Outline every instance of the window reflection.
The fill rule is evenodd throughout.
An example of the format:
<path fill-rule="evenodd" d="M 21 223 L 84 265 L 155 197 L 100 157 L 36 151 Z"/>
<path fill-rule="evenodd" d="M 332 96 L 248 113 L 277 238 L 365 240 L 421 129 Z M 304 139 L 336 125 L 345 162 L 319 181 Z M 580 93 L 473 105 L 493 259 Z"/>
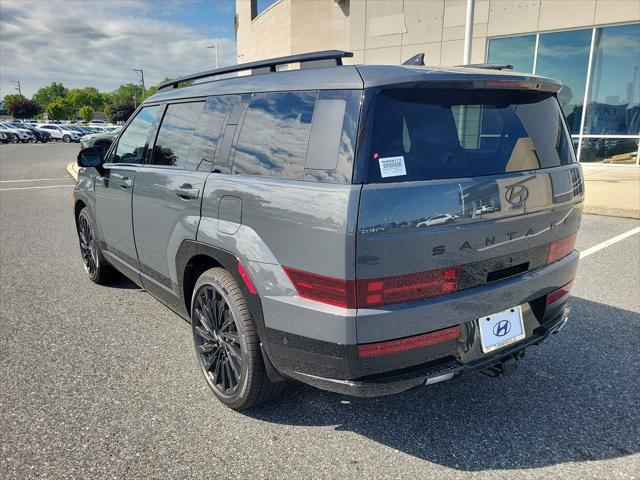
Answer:
<path fill-rule="evenodd" d="M 234 158 L 233 169 L 235 173 L 298 179 L 302 178 L 314 107 L 317 95 L 315 92 L 296 92 L 255 94 L 249 107 L 243 123 Z"/>
<path fill-rule="evenodd" d="M 536 67 L 536 74 L 558 79 L 563 83 L 563 88 L 558 94 L 559 101 L 569 126 L 571 133 L 579 133 L 584 95 L 585 82 L 588 68 L 589 54 L 592 33 L 591 29 L 569 31 L 541 34 L 539 38 L 538 55 Z"/>
<path fill-rule="evenodd" d="M 204 106 L 204 102 L 186 103 L 169 105 L 162 121 L 153 154 L 152 165 L 174 166 L 194 171 L 198 163 L 189 154 L 191 144 L 194 131 Z"/>
<path fill-rule="evenodd" d="M 160 108 L 159 106 L 144 107 L 132 121 L 120 137 L 113 160 L 114 163 L 130 163 L 139 164 L 143 163 L 145 148 L 147 144 L 148 138 Z"/>
<path fill-rule="evenodd" d="M 638 145 L 638 140 L 627 138 L 583 138 L 582 145 L 582 149 L 580 158 L 581 162 L 596 162 L 606 164 L 612 164 L 635 165 L 637 161 Z"/>
<path fill-rule="evenodd" d="M 592 75 L 588 106 L 585 121 L 585 134 L 638 134 L 640 130 L 640 24 L 600 28 L 596 32 L 595 47 L 592 69 Z"/>
<path fill-rule="evenodd" d="M 513 65 L 514 71 L 525 72 L 533 72 L 536 35 L 525 35 L 521 36 L 502 38 L 494 38 L 489 40 L 488 59 L 488 63 L 504 63 Z"/>

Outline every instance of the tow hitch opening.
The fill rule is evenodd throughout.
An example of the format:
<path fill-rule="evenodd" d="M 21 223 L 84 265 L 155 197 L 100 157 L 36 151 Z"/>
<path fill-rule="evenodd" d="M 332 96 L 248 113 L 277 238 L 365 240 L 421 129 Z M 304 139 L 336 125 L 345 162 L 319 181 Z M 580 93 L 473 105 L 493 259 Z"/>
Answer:
<path fill-rule="evenodd" d="M 514 371 L 518 368 L 519 362 L 521 362 L 525 354 L 524 349 L 523 351 L 516 353 L 489 367 L 480 371 L 482 373 L 490 377 L 497 377 L 504 376 Z"/>

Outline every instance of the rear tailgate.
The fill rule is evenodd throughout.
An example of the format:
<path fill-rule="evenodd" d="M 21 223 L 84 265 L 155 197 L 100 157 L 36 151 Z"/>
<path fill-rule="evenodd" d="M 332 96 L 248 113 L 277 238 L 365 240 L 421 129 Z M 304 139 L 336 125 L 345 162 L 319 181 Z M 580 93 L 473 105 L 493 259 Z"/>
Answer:
<path fill-rule="evenodd" d="M 523 286 L 517 283 L 519 278 L 533 278 L 532 273 L 546 266 L 550 242 L 575 234 L 579 226 L 583 197 L 583 182 L 580 167 L 576 163 L 558 103 L 553 94 L 537 92 L 485 90 L 437 90 L 396 88 L 391 90 L 380 90 L 371 96 L 371 120 L 360 168 L 365 174 L 360 201 L 357 240 L 356 271 L 359 287 L 358 342 L 363 343 L 417 334 L 486 315 L 542 295 L 572 272 L 559 272 Z M 408 283 L 416 279 L 422 283 L 417 294 Z M 366 281 L 380 278 L 391 280 L 387 282 L 370 282 L 370 289 Z M 437 270 L 435 275 L 410 275 Z M 361 289 L 369 288 L 371 303 L 367 304 L 367 293 Z M 379 294 L 387 285 L 392 292 Z"/>

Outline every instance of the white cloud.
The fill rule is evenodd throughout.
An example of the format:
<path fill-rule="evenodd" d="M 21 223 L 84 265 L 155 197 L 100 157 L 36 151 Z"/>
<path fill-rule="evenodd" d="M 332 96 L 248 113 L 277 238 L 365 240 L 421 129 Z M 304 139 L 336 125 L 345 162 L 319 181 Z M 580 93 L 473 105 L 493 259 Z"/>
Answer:
<path fill-rule="evenodd" d="M 203 29 L 189 27 L 172 20 L 171 8 L 180 8 L 167 1 L 160 19 L 148 16 L 158 10 L 159 2 L 137 0 L 115 1 L 92 1 L 78 2 L 55 0 L 46 1 L 2 0 L 0 7 L 0 97 L 14 92 L 10 80 L 21 80 L 23 94 L 30 96 L 39 88 L 57 80 L 70 88 L 92 86 L 104 91 L 113 90 L 121 84 L 139 81 L 133 68 L 144 68 L 146 86 L 159 83 L 165 76 L 174 77 L 214 67 L 214 52 L 204 46 L 216 41 L 220 44 L 219 65 L 236 64 L 236 42 L 229 38 L 210 38 Z"/>

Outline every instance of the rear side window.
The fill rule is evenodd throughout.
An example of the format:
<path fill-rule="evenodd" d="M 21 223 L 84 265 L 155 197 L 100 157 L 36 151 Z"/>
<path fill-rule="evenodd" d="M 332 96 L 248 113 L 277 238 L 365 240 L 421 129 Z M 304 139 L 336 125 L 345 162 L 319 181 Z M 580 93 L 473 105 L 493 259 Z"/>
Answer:
<path fill-rule="evenodd" d="M 156 165 L 177 167 L 187 170 L 196 170 L 200 159 L 190 155 L 190 151 L 194 133 L 205 104 L 204 102 L 169 104 L 159 129 L 153 153 L 152 164 Z"/>
<path fill-rule="evenodd" d="M 318 92 L 255 93 L 246 114 L 235 150 L 232 172 L 240 174 L 258 175 L 294 179 L 302 179 L 314 108 Z"/>
<path fill-rule="evenodd" d="M 366 170 L 367 181 L 371 183 L 427 180 L 477 176 L 553 167 L 574 162 L 573 152 L 556 98 L 546 93 L 514 91 L 423 89 L 390 89 L 380 91 L 373 99 L 374 116 L 371 128 Z"/>

